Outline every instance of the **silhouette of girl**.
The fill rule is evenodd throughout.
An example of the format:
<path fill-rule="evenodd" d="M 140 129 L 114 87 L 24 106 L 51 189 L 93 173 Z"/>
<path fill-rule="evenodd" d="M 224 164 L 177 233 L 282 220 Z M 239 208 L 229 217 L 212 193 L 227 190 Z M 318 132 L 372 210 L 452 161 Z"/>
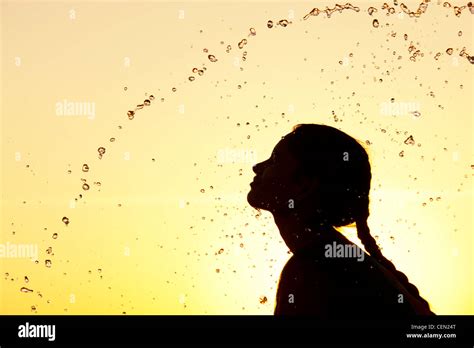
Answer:
<path fill-rule="evenodd" d="M 274 148 L 271 158 L 254 166 L 255 177 L 247 197 L 248 203 L 253 207 L 271 212 L 282 237 L 293 254 L 281 273 L 277 293 L 275 315 L 291 315 L 309 314 L 327 318 L 370 317 L 381 316 L 399 317 L 415 315 L 434 315 L 427 301 L 420 296 L 418 290 L 381 252 L 367 225 L 369 213 L 369 196 L 371 172 L 368 156 L 364 148 L 353 138 L 330 126 L 311 124 L 301 124 L 294 127 L 292 132 L 282 138 Z M 366 253 L 346 238 L 333 227 L 350 225 L 356 223 L 358 236 L 365 248 Z"/>

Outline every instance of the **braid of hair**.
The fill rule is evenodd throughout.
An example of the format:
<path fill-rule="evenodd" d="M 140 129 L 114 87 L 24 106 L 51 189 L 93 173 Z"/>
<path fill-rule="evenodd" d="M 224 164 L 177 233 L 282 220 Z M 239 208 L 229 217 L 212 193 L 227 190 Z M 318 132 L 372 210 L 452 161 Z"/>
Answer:
<path fill-rule="evenodd" d="M 367 203 L 363 205 L 367 208 L 365 214 L 356 219 L 357 234 L 367 252 L 379 262 L 383 266 L 393 274 L 409 292 L 412 295 L 418 299 L 429 313 L 432 313 L 428 302 L 420 296 L 419 291 L 415 285 L 411 284 L 405 274 L 397 270 L 394 264 L 383 255 L 377 243 L 370 233 L 370 230 L 367 223 L 367 219 L 369 214 L 368 209 L 368 197 L 364 196 Z"/>

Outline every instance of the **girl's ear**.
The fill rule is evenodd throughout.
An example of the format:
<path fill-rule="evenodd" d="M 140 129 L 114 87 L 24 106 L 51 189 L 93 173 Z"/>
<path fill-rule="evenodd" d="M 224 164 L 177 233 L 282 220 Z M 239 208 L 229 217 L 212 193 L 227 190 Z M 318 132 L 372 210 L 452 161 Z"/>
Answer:
<path fill-rule="evenodd" d="M 296 197 L 296 201 L 302 201 L 309 197 L 314 196 L 318 191 L 320 186 L 320 182 L 318 178 L 315 177 L 301 176 L 298 179 L 297 186 L 298 184 L 299 188 L 297 191 Z"/>

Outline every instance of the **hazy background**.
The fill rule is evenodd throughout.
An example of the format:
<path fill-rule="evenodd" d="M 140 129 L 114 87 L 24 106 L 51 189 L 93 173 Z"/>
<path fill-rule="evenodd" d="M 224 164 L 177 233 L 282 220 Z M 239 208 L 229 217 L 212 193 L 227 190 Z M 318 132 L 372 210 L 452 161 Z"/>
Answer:
<path fill-rule="evenodd" d="M 267 159 L 277 141 L 297 123 L 321 123 L 337 127 L 365 143 L 372 163 L 371 215 L 368 223 L 385 254 L 415 284 L 437 314 L 474 314 L 472 171 L 473 66 L 459 54 L 463 47 L 474 56 L 472 13 L 466 8 L 458 18 L 451 9 L 434 0 L 418 20 L 402 14 L 399 5 L 389 17 L 380 2 L 352 2 L 361 12 L 349 11 L 301 19 L 314 7 L 334 6 L 335 2 L 234 2 L 220 1 L 156 2 L 45 2 L 1 1 L 1 78 L 2 98 L 1 163 L 2 167 L 0 244 L 10 248 L 25 244 L 38 248 L 38 257 L 12 257 L 11 253 L 0 258 L 0 314 L 272 314 L 278 278 L 289 255 L 269 213 L 258 217 L 245 201 L 253 175 L 251 164 Z M 152 94 L 155 98 L 129 121 L 126 113 Z M 275 25 L 269 30 L 266 21 L 292 20 L 288 26 Z M 61 110 L 68 102 L 83 103 L 87 109 L 76 108 Z M 370 5 L 379 8 L 371 17 L 366 11 Z M 102 159 L 98 159 L 98 147 L 107 149 Z M 425 56 L 408 59 L 418 49 Z M 420 2 L 404 1 L 411 10 Z M 245 38 L 248 44 L 239 50 L 238 43 Z M 354 230 L 345 233 L 357 243 Z M 207 67 L 202 76 L 191 71 Z M 412 134 L 415 144 L 403 143 Z M 209 61 L 208 54 L 214 54 L 218 62 Z M 90 171 L 82 172 L 82 164 L 88 164 Z M 83 191 L 84 178 L 91 189 Z M 60 220 L 68 216 L 68 227 Z M 257 35 L 248 36 L 253 26 Z M 381 25 L 373 27 L 374 17 Z M 416 48 L 409 52 L 411 41 Z"/>

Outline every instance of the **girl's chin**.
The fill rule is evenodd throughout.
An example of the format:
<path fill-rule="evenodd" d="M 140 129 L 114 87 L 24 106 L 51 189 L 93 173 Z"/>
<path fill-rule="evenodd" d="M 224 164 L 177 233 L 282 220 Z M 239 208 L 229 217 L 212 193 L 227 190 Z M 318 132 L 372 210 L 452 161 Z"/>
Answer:
<path fill-rule="evenodd" d="M 256 209 L 261 209 L 268 210 L 268 205 L 263 202 L 262 201 L 259 194 L 258 193 L 255 189 L 256 188 L 252 188 L 247 195 L 247 201 L 250 205 L 251 206 Z"/>
<path fill-rule="evenodd" d="M 257 208 L 261 208 L 263 207 L 259 206 L 258 201 L 255 196 L 255 190 L 253 189 L 251 189 L 247 195 L 247 201 L 252 207 Z"/>

